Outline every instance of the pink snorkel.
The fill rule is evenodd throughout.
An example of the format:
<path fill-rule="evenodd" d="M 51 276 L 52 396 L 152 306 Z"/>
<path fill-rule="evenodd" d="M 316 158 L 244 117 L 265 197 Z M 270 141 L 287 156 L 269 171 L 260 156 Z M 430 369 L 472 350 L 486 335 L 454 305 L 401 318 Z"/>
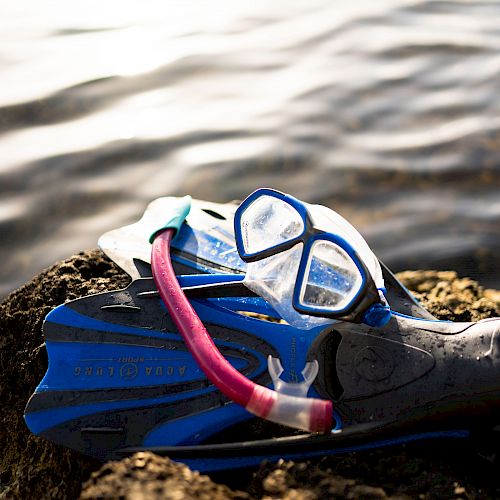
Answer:
<path fill-rule="evenodd" d="M 331 401 L 290 395 L 275 391 L 252 382 L 235 369 L 221 354 L 178 283 L 170 257 L 170 243 L 189 212 L 191 203 L 191 197 L 183 197 L 170 220 L 151 236 L 152 247 L 151 262 L 152 274 L 160 295 L 192 356 L 210 381 L 226 396 L 256 416 L 291 427 L 308 431 L 325 433 L 331 431 L 333 420 L 333 407 Z"/>

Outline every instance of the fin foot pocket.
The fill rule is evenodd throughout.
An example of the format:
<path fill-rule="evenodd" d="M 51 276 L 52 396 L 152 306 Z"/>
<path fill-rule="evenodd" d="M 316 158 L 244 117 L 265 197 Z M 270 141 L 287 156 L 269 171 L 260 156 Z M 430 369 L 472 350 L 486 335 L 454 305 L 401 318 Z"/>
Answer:
<path fill-rule="evenodd" d="M 321 396 L 336 401 L 340 400 L 344 392 L 344 389 L 340 381 L 337 371 L 337 356 L 342 337 L 337 330 L 333 329 L 320 335 L 313 344 L 310 355 L 308 355 L 308 360 L 317 359 L 319 366 L 318 377 L 313 385 Z"/>

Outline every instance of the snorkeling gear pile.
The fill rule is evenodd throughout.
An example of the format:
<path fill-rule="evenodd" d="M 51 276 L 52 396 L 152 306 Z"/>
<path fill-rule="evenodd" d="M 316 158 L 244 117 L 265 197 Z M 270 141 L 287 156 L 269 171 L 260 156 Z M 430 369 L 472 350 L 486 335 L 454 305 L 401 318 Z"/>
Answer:
<path fill-rule="evenodd" d="M 441 322 L 420 306 L 389 270 L 381 264 L 357 230 L 340 215 L 323 206 L 308 204 L 272 189 L 258 189 L 238 206 L 171 197 L 154 200 L 138 223 L 105 233 L 98 242 L 102 250 L 134 279 L 127 288 L 72 300 L 52 310 L 42 326 L 49 359 L 48 371 L 27 404 L 24 417 L 32 433 L 102 460 L 116 459 L 144 449 L 168 456 L 204 472 L 256 465 L 263 460 L 300 459 L 433 438 L 470 438 L 497 424 L 500 413 L 500 318 L 464 323 Z M 288 436 L 224 443 L 224 434 L 254 416 L 292 428 Z"/>

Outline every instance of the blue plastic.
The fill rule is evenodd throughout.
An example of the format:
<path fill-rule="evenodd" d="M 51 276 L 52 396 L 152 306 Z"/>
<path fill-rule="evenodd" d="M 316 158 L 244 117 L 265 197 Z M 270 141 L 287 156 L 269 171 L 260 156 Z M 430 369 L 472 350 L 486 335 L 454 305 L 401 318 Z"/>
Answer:
<path fill-rule="evenodd" d="M 363 314 L 363 323 L 369 326 L 376 327 L 381 327 L 388 323 L 391 317 L 391 311 L 389 307 L 381 304 L 374 304 Z"/>
<path fill-rule="evenodd" d="M 195 274 L 191 275 L 184 275 L 176 276 L 182 288 L 189 287 L 205 285 L 218 284 L 228 282 L 242 282 L 244 279 L 244 275 L 240 275 L 236 274 L 233 275 L 229 274 Z"/>
<path fill-rule="evenodd" d="M 206 380 L 204 375 L 187 351 L 168 350 L 129 344 L 106 343 L 106 335 L 114 333 L 146 336 L 158 339 L 183 342 L 178 333 L 139 328 L 100 320 L 76 312 L 67 305 L 61 305 L 49 313 L 45 321 L 61 328 L 72 328 L 103 333 L 96 350 L 97 343 L 45 341 L 50 363 L 47 372 L 37 388 L 36 393 L 51 391 L 77 391 L 122 388 L 138 388 L 158 384 L 172 384 Z M 240 314 L 236 311 L 272 312 L 261 298 L 225 298 L 192 301 L 193 307 L 206 324 L 219 325 L 259 338 L 273 346 L 284 367 L 283 380 L 291 382 L 302 381 L 301 372 L 307 362 L 306 354 L 322 328 L 303 331 L 285 324 L 273 323 Z M 123 408 L 145 408 L 202 396 L 218 390 L 212 385 L 204 384 L 203 388 L 147 399 L 140 395 L 136 399 L 94 402 L 90 404 L 79 404 L 76 400 L 73 405 L 45 409 L 25 414 L 26 424 L 36 434 L 86 415 Z M 148 435 L 144 444 L 148 446 L 160 446 L 177 445 L 196 442 L 235 423 L 253 417 L 247 412 L 234 410 L 235 404 L 227 404 L 204 412 L 205 418 L 177 419 L 174 426 L 163 424 Z M 257 376 L 267 372 L 267 353 L 245 347 L 244 351 L 258 361 L 251 375 Z M 216 346 L 230 348 L 235 352 L 242 350 L 242 345 L 229 339 L 215 339 Z M 228 356 L 228 360 L 236 369 L 245 370 L 247 365 L 244 358 Z M 211 280 L 210 274 L 191 281 Z M 317 393 L 312 387 L 310 396 L 317 397 Z M 148 299 L 158 301 L 160 308 L 165 310 L 159 299 Z M 190 278 L 185 277 L 180 279 L 186 283 Z M 175 427 L 175 432 L 167 431 Z"/>

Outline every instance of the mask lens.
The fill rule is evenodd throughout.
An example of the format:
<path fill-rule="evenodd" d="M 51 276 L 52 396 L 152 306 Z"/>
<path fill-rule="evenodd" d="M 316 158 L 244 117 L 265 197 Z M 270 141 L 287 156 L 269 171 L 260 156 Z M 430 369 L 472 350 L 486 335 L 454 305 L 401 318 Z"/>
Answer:
<path fill-rule="evenodd" d="M 275 197 L 266 195 L 262 195 L 249 205 L 241 215 L 240 221 L 242 238 L 244 250 L 248 254 L 255 254 L 289 241 L 301 235 L 304 231 L 304 222 L 297 210 L 287 203 Z"/>
<path fill-rule="evenodd" d="M 363 279 L 358 267 L 344 249 L 332 242 L 325 240 L 317 240 L 313 245 L 309 254 L 305 277 L 300 296 L 300 301 L 302 305 L 319 309 L 329 313 L 340 311 L 349 305 L 362 287 Z"/>

